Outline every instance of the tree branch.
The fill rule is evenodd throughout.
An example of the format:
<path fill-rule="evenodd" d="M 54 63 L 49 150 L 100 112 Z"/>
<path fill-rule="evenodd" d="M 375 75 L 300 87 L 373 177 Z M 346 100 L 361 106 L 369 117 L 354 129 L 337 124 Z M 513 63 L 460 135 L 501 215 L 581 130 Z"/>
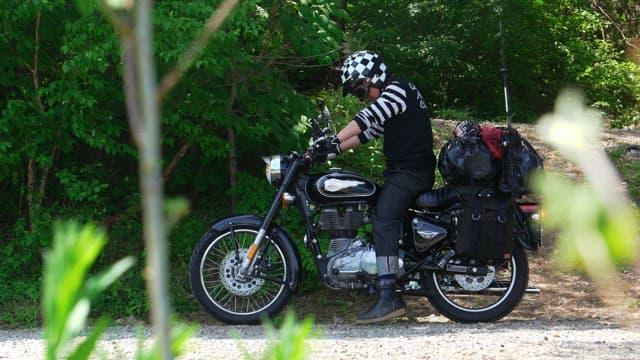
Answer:
<path fill-rule="evenodd" d="M 204 48 L 211 37 L 219 28 L 223 23 L 226 18 L 235 7 L 240 0 L 225 0 L 211 16 L 208 20 L 203 30 L 200 34 L 193 42 L 190 47 L 179 60 L 176 66 L 169 73 L 164 76 L 157 91 L 157 98 L 161 102 L 167 94 L 172 90 L 195 60 L 199 54 Z"/>
<path fill-rule="evenodd" d="M 184 143 L 181 147 L 163 173 L 162 179 L 164 183 L 168 180 L 175 169 L 179 163 L 184 157 L 188 151 L 191 145 L 190 143 Z"/>
<path fill-rule="evenodd" d="M 123 75 L 124 81 L 123 83 L 125 95 L 127 112 L 129 115 L 129 124 L 131 133 L 138 148 L 143 144 L 144 138 L 144 126 L 141 119 L 141 114 L 139 108 L 140 102 L 137 87 L 137 81 L 138 75 L 135 67 L 136 65 L 135 54 L 136 50 L 135 39 L 131 36 L 121 36 L 121 40 L 123 51 Z"/>
<path fill-rule="evenodd" d="M 32 74 L 35 92 L 35 96 L 38 107 L 41 113 L 45 113 L 45 108 L 42 102 L 41 97 L 39 93 L 39 75 L 38 71 L 39 57 L 39 44 L 40 38 L 39 34 L 41 21 L 41 15 L 40 11 L 37 15 L 36 20 L 35 41 L 34 64 L 32 69 Z"/>
<path fill-rule="evenodd" d="M 591 4 L 595 7 L 607 18 L 620 34 L 624 42 L 627 42 L 627 38 L 623 30 L 613 19 L 606 11 L 598 2 L 597 0 L 593 0 Z"/>
<path fill-rule="evenodd" d="M 164 210 L 164 192 L 161 176 L 161 142 L 160 109 L 156 95 L 155 67 L 153 57 L 152 0 L 140 0 L 136 2 L 135 21 L 135 50 L 136 60 L 135 65 L 138 95 L 140 102 L 140 113 L 145 135 L 140 138 L 139 146 L 140 154 L 139 165 L 143 210 L 143 224 L 145 247 L 147 251 L 145 271 L 147 287 L 151 302 L 151 316 L 154 327 L 160 359 L 172 359 L 171 350 L 169 316 L 170 312 L 168 282 L 167 278 L 168 264 L 166 225 Z"/>

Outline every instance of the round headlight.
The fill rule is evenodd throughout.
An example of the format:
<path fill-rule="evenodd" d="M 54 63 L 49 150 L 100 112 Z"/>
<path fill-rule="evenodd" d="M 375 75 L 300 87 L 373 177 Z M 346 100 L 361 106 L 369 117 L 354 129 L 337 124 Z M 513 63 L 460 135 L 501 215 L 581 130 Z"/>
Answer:
<path fill-rule="evenodd" d="M 270 184 L 277 186 L 283 178 L 287 167 L 286 158 L 280 155 L 274 155 L 272 156 L 263 158 L 266 164 L 265 171 L 266 177 Z"/>

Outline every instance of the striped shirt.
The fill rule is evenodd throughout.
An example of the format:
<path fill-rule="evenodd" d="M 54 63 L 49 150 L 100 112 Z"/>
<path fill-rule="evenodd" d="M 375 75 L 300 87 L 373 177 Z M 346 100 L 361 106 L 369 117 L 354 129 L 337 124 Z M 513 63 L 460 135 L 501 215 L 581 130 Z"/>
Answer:
<path fill-rule="evenodd" d="M 417 87 L 408 81 L 397 80 L 389 83 L 382 91 L 379 97 L 356 115 L 354 119 L 360 128 L 359 140 L 362 144 L 384 136 L 384 144 L 383 149 L 388 168 L 394 167 L 417 171 L 432 171 L 435 167 L 435 158 L 433 154 L 433 138 L 429 114 L 425 101 Z"/>
<path fill-rule="evenodd" d="M 384 125 L 386 121 L 406 111 L 407 107 L 407 93 L 397 82 L 393 82 L 384 89 L 379 98 L 358 113 L 354 119 L 362 131 L 359 137 L 362 144 L 375 139 L 384 134 Z"/>

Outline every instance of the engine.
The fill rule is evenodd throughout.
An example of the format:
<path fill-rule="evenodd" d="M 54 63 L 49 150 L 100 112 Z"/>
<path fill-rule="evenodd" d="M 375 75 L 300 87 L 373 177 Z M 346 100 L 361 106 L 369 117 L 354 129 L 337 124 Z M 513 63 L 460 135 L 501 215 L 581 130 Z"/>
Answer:
<path fill-rule="evenodd" d="M 327 273 L 333 284 L 340 288 L 363 288 L 368 280 L 377 274 L 376 255 L 374 246 L 367 243 L 365 239 L 356 238 L 356 239 L 338 239 L 345 243 L 349 240 L 350 243 L 345 250 L 330 257 L 327 267 Z"/>
<path fill-rule="evenodd" d="M 337 207 L 326 207 L 321 210 L 317 225 L 319 229 L 328 234 L 330 240 L 327 254 L 328 260 L 327 273 L 332 283 L 339 288 L 364 288 L 367 279 L 377 275 L 375 248 L 365 239 L 357 237 L 358 228 L 368 221 L 367 214 L 368 209 L 366 203 L 350 204 Z"/>
<path fill-rule="evenodd" d="M 328 234 L 330 239 L 345 238 L 353 238 L 357 235 L 357 230 L 365 221 L 365 216 L 367 208 L 366 204 L 355 204 L 336 207 L 331 207 L 323 208 L 320 212 L 320 216 L 318 222 L 318 228 Z"/>

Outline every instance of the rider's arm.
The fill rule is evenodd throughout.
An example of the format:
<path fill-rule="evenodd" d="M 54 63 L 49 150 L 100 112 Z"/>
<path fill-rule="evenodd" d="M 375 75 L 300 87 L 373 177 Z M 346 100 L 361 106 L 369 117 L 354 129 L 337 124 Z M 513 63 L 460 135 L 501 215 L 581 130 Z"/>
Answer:
<path fill-rule="evenodd" d="M 338 133 L 338 137 L 340 141 L 340 147 L 343 152 L 357 147 L 362 144 L 358 136 L 361 132 L 361 130 L 357 123 L 353 119 Z"/>
<path fill-rule="evenodd" d="M 368 106 L 355 115 L 354 119 L 347 124 L 347 126 L 337 135 L 341 142 L 340 146 L 342 151 L 348 150 L 378 138 L 384 134 L 384 125 L 387 120 L 404 112 L 407 108 L 407 93 L 405 89 L 398 84 L 392 83 L 386 87 L 379 97 Z"/>

